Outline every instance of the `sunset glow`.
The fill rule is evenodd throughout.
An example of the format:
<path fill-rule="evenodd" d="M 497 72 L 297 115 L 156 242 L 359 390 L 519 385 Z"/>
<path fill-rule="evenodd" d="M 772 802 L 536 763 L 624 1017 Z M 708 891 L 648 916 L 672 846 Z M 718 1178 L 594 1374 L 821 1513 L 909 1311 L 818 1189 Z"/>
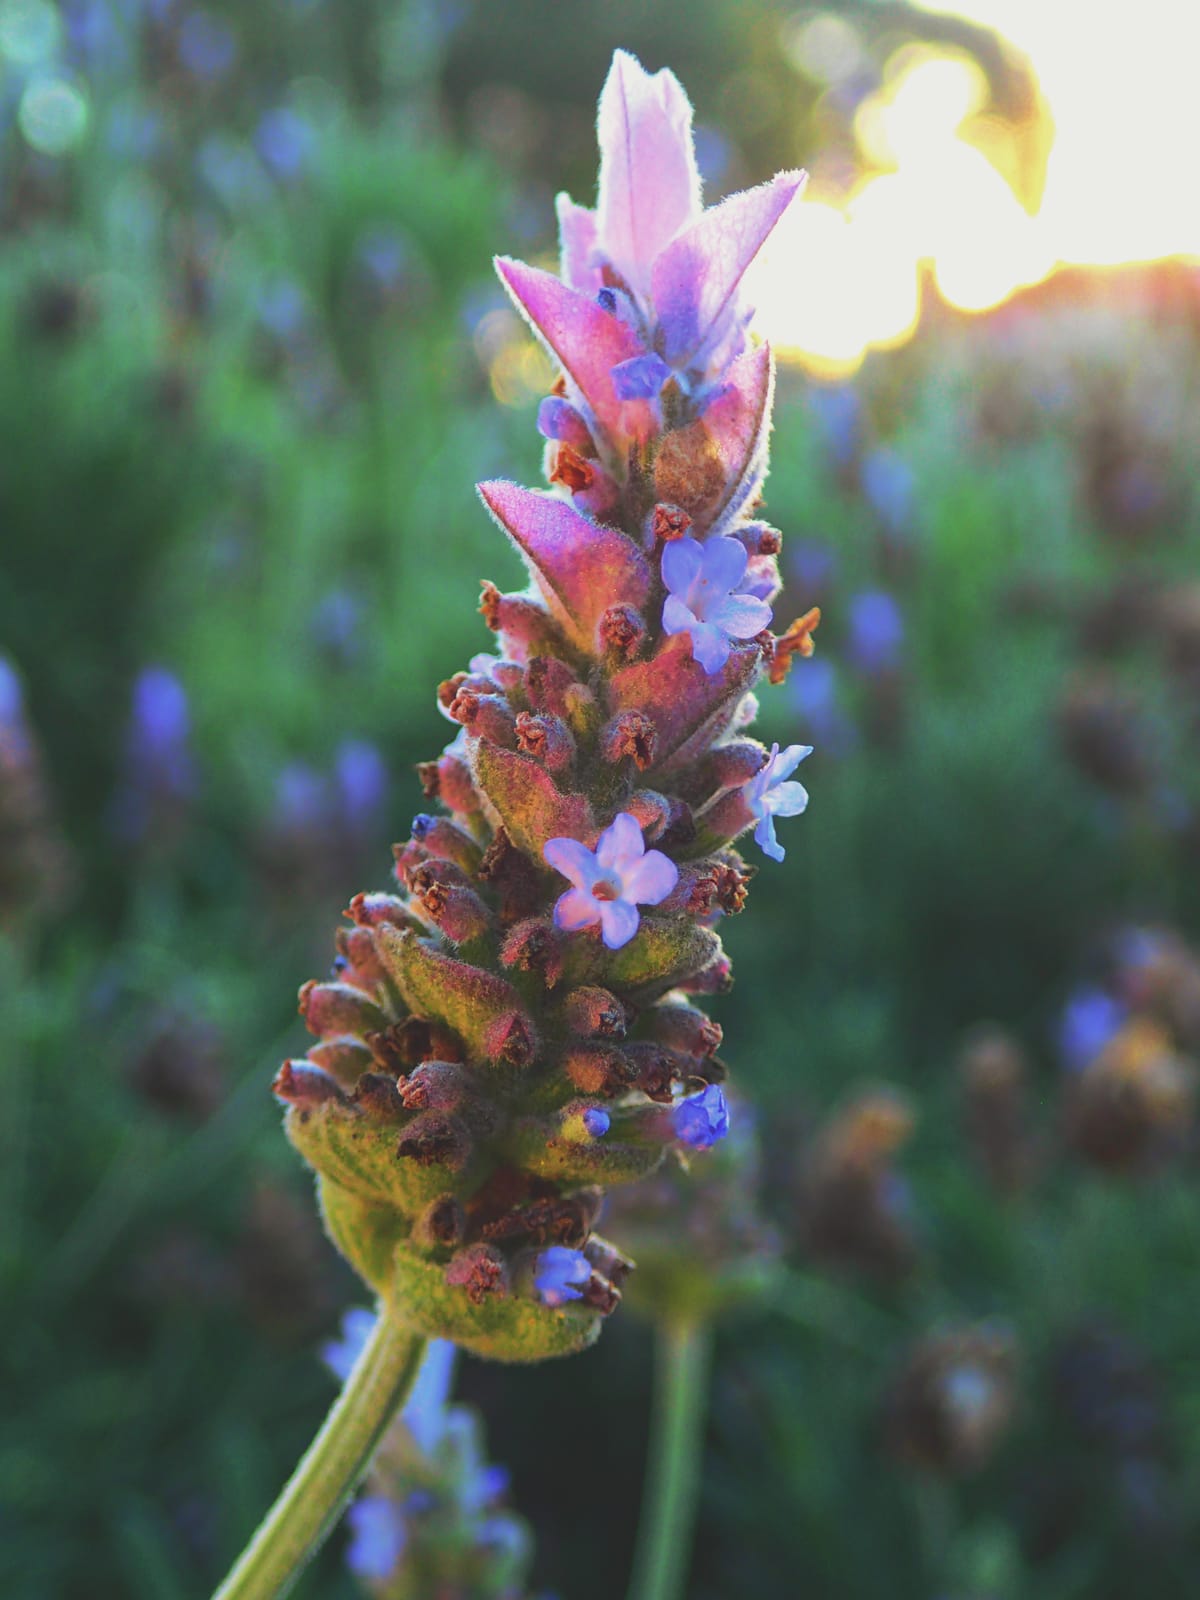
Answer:
<path fill-rule="evenodd" d="M 757 266 L 753 290 L 760 308 L 757 326 L 780 350 L 815 372 L 832 376 L 853 372 L 868 349 L 901 344 L 918 325 L 922 276 L 928 273 L 942 299 L 965 312 L 987 311 L 1066 264 L 1102 266 L 1200 255 L 1200 189 L 1191 166 L 1200 119 L 1193 81 L 1200 16 L 1176 0 L 1142 0 L 1136 29 L 1122 25 L 1110 0 L 925 0 L 925 10 L 956 13 L 991 27 L 1032 64 L 1041 98 L 1030 123 L 1015 131 L 990 109 L 987 77 L 967 54 L 930 45 L 903 45 L 888 61 L 882 86 L 858 106 L 853 131 L 864 174 L 848 194 L 823 191 L 818 175 Z M 834 84 L 858 65 L 853 30 L 838 18 L 819 17 L 805 22 L 791 43 L 798 60 Z M 1037 194 L 1018 197 L 1014 151 L 1019 132 L 1025 166 L 1038 173 Z"/>

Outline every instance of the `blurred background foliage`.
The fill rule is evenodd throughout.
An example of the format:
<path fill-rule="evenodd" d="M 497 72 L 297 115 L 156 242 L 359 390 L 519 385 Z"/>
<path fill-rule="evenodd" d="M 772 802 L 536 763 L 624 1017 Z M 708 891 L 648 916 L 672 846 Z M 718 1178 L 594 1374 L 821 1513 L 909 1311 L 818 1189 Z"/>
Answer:
<path fill-rule="evenodd" d="M 413 767 L 446 741 L 432 691 L 489 639 L 474 609 L 477 579 L 517 577 L 472 496 L 482 475 L 537 479 L 534 407 L 550 376 L 488 277 L 492 250 L 548 251 L 554 189 L 590 192 L 593 102 L 614 44 L 675 67 L 697 102 L 711 192 L 840 153 L 838 108 L 784 47 L 802 13 L 768 0 L 630 0 L 441 4 L 275 0 L 257 9 L 151 0 L 4 0 L 0 7 L 0 892 L 0 1263 L 8 1321 L 0 1362 L 0 1590 L 14 1600 L 186 1600 L 209 1593 L 311 1436 L 331 1394 L 314 1352 L 357 1289 L 326 1243 L 266 1087 L 280 1058 L 301 1047 L 294 988 L 329 964 L 331 931 L 352 891 L 386 883 L 389 845 L 422 803 Z M 1137 294 L 1039 293 L 972 320 L 932 303 L 916 338 L 835 384 L 783 370 L 768 515 L 784 530 L 789 602 L 825 608 L 817 656 L 763 702 L 765 737 L 811 740 L 811 810 L 726 936 L 739 984 L 716 1004 L 742 1091 L 760 1107 L 767 1208 L 790 1263 L 783 1291 L 732 1319 L 720 1334 L 692 1594 L 968 1600 L 1103 1600 L 1192 1594 L 1200 1550 L 1200 1376 L 1193 1339 L 1199 1210 L 1192 1104 L 1200 840 L 1196 281 L 1184 268 Z M 628 1313 L 587 1356 L 534 1372 L 464 1367 L 539 1544 L 535 1580 L 572 1600 L 622 1592 L 636 1525 L 650 1380 L 648 1334 Z M 891 50 L 914 38 L 972 51 L 1016 128 L 1037 89 L 992 36 L 963 22 L 867 1 L 835 9 L 865 41 L 864 93 Z M 336 1539 L 298 1593 L 351 1596 Z"/>

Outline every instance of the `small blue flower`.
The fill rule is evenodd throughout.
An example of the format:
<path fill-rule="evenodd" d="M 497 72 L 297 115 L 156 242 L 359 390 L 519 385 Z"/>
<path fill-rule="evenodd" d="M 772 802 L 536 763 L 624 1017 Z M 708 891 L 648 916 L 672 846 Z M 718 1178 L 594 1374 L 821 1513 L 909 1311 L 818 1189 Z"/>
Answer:
<path fill-rule="evenodd" d="M 858 669 L 869 675 L 891 670 L 897 666 L 903 649 L 905 630 L 903 616 L 895 599 L 887 591 L 874 590 L 857 593 L 850 601 L 848 655 Z"/>
<path fill-rule="evenodd" d="M 348 1377 L 373 1331 L 376 1320 L 375 1314 L 364 1308 L 351 1308 L 343 1314 L 340 1336 L 323 1344 L 320 1349 L 321 1358 L 334 1375 L 344 1382 Z"/>
<path fill-rule="evenodd" d="M 771 607 L 762 600 L 737 591 L 745 575 L 749 555 L 743 542 L 732 537 L 717 536 L 703 545 L 688 536 L 668 542 L 662 556 L 662 577 L 669 592 L 663 608 L 662 627 L 667 634 L 689 633 L 694 658 L 709 676 L 719 672 L 730 656 L 732 641 L 751 639 L 771 624 Z"/>
<path fill-rule="evenodd" d="M 754 838 L 767 856 L 777 861 L 784 860 L 785 851 L 775 838 L 774 820 L 776 816 L 788 817 L 801 814 L 807 807 L 809 795 L 800 782 L 786 781 L 801 761 L 811 754 L 812 746 L 792 745 L 781 753 L 776 742 L 764 767 L 745 785 L 744 796 L 748 807 L 757 820 Z"/>
<path fill-rule="evenodd" d="M 537 1258 L 534 1275 L 534 1286 L 538 1297 L 544 1305 L 556 1308 L 582 1298 L 582 1286 L 588 1282 L 592 1269 L 585 1256 L 577 1250 L 557 1245 L 543 1250 Z"/>
<path fill-rule="evenodd" d="M 678 1140 L 696 1150 L 707 1150 L 728 1134 L 730 1125 L 727 1101 L 719 1086 L 712 1084 L 699 1093 L 685 1098 L 674 1108 L 673 1117 L 675 1135 Z"/>
<path fill-rule="evenodd" d="M 611 376 L 616 397 L 622 401 L 643 400 L 655 400 L 671 375 L 671 369 L 658 354 L 651 352 L 622 362 L 613 367 Z"/>
<path fill-rule="evenodd" d="M 360 1578 L 382 1580 L 388 1578 L 395 1570 L 403 1554 L 408 1539 L 403 1517 L 398 1507 L 382 1496 L 364 1495 L 351 1506 L 346 1517 L 351 1537 L 346 1553 L 346 1562 L 351 1571 Z"/>
<path fill-rule="evenodd" d="M 602 1109 L 593 1107 L 585 1110 L 582 1115 L 582 1119 L 589 1134 L 594 1138 L 601 1138 L 608 1132 L 611 1125 L 611 1115 Z"/>
<path fill-rule="evenodd" d="M 501 1465 L 485 1465 L 479 1467 L 471 1474 L 462 1490 L 462 1502 L 464 1507 L 472 1516 L 494 1505 L 508 1495 L 511 1485 L 511 1475 L 508 1469 Z"/>
<path fill-rule="evenodd" d="M 1102 988 L 1090 987 L 1078 990 L 1070 997 L 1063 1011 L 1058 1030 L 1058 1045 L 1065 1066 L 1072 1071 L 1082 1071 L 1094 1060 L 1127 1020 L 1128 1011 L 1122 1002 Z"/>
<path fill-rule="evenodd" d="M 632 814 L 621 812 L 599 838 L 595 853 L 577 840 L 562 836 L 547 841 L 542 852 L 549 865 L 569 879 L 574 887 L 559 897 L 554 910 L 554 923 L 563 930 L 574 931 L 599 923 L 606 947 L 618 950 L 635 936 L 640 920 L 637 905 L 658 905 L 672 892 L 678 880 L 678 866 L 660 851 L 646 851 L 641 828 Z"/>

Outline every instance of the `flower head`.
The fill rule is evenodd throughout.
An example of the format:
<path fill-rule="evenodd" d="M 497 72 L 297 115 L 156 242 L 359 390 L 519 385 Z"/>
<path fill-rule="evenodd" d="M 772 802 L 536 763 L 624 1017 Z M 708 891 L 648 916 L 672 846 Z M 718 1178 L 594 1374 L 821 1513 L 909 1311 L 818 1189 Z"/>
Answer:
<path fill-rule="evenodd" d="M 801 761 L 811 754 L 813 746 L 791 745 L 781 753 L 776 741 L 765 765 L 745 786 L 744 795 L 749 808 L 757 819 L 754 835 L 756 841 L 768 857 L 777 861 L 784 860 L 785 851 L 776 838 L 773 820 L 777 816 L 787 817 L 801 814 L 808 807 L 808 792 L 798 781 L 786 781 Z"/>
<path fill-rule="evenodd" d="M 1090 1065 L 1128 1020 L 1128 1008 L 1104 988 L 1091 987 L 1078 989 L 1069 999 L 1064 1009 L 1058 1031 L 1058 1045 L 1064 1063 L 1070 1071 L 1081 1071 Z"/>
<path fill-rule="evenodd" d="M 770 625 L 772 613 L 765 601 L 736 591 L 745 576 L 749 554 L 741 540 L 725 536 L 714 537 L 703 545 L 687 536 L 667 543 L 662 556 L 662 575 L 669 593 L 663 609 L 663 629 L 667 634 L 689 633 L 694 657 L 709 675 L 717 673 L 725 664 L 731 652 L 731 641 L 750 639 Z"/>
<path fill-rule="evenodd" d="M 601 835 L 594 853 L 577 840 L 561 836 L 547 841 L 542 852 L 546 861 L 575 885 L 558 899 L 553 911 L 557 927 L 571 932 L 599 923 L 606 947 L 618 950 L 635 936 L 640 920 L 637 905 L 657 905 L 671 893 L 678 880 L 678 868 L 662 851 L 646 851 L 640 826 L 631 814 L 621 812 Z"/>
<path fill-rule="evenodd" d="M 704 1090 L 681 1101 L 674 1109 L 673 1120 L 676 1139 L 696 1150 L 707 1150 L 728 1134 L 730 1123 L 727 1101 L 719 1086 L 710 1083 Z"/>
<path fill-rule="evenodd" d="M 579 1251 L 564 1246 L 556 1245 L 543 1250 L 537 1258 L 534 1274 L 534 1286 L 538 1297 L 546 1306 L 559 1307 L 570 1301 L 581 1299 L 592 1270 L 587 1258 Z"/>

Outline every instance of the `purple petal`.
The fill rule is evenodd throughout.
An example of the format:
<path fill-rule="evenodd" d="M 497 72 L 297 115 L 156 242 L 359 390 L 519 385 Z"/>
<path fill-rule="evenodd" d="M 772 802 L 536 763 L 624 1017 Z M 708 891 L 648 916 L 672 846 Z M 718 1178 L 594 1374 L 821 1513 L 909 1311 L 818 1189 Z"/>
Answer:
<path fill-rule="evenodd" d="M 731 650 L 729 637 L 721 628 L 713 624 L 698 623 L 690 629 L 693 657 L 709 676 L 720 671 L 728 660 Z"/>
<path fill-rule="evenodd" d="M 652 583 L 649 565 L 634 543 L 617 529 L 593 521 L 556 496 L 530 490 L 503 480 L 491 480 L 477 486 L 486 505 L 520 550 L 552 612 L 582 649 L 595 650 L 597 625 L 606 608 L 616 604 L 643 606 Z"/>
<path fill-rule="evenodd" d="M 496 269 L 518 308 L 563 367 L 603 430 L 616 437 L 621 431 L 621 403 L 614 390 L 611 374 L 615 366 L 645 352 L 634 330 L 613 313 L 603 310 L 595 300 L 570 288 L 552 274 L 504 257 L 496 258 Z"/>
<path fill-rule="evenodd" d="M 770 347 L 764 343 L 746 352 L 731 365 L 725 383 L 706 407 L 700 420 L 722 460 L 725 490 L 722 498 L 710 515 L 711 527 L 727 526 L 759 490 L 766 472 L 774 385 L 774 364 Z"/>
<path fill-rule="evenodd" d="M 771 607 L 761 600 L 748 595 L 735 594 L 708 608 L 706 614 L 706 620 L 722 629 L 729 636 L 739 639 L 752 638 L 769 626 L 772 616 Z"/>
<path fill-rule="evenodd" d="M 673 366 L 684 366 L 704 350 L 705 345 L 720 333 L 733 304 L 742 276 L 805 180 L 805 174 L 794 171 L 779 174 L 767 184 L 734 195 L 707 211 L 659 255 L 653 269 L 653 296 L 659 323 L 665 338 L 664 355 Z"/>
<path fill-rule="evenodd" d="M 687 631 L 698 623 L 698 619 L 682 599 L 675 595 L 669 595 L 664 604 L 662 623 L 665 633 L 672 635 Z"/>
<path fill-rule="evenodd" d="M 609 949 L 620 949 L 636 935 L 640 920 L 636 907 L 623 899 L 610 902 L 600 902 L 599 911 L 603 941 Z"/>
<path fill-rule="evenodd" d="M 632 814 L 622 812 L 617 814 L 613 822 L 600 836 L 595 859 L 601 869 L 612 870 L 621 862 L 639 859 L 644 853 L 644 841 L 641 828 Z"/>
<path fill-rule="evenodd" d="M 727 593 L 733 591 L 739 584 L 745 572 L 748 560 L 748 551 L 741 541 L 731 537 L 722 536 L 709 540 L 703 547 L 703 575 L 716 591 Z"/>
<path fill-rule="evenodd" d="M 662 553 L 662 577 L 666 586 L 673 594 L 683 596 L 691 586 L 700 576 L 705 564 L 703 547 L 695 540 L 685 536 L 667 543 Z"/>
<path fill-rule="evenodd" d="M 803 813 L 809 802 L 808 791 L 796 780 L 772 786 L 768 799 L 770 810 L 773 815 L 785 818 Z"/>
<path fill-rule="evenodd" d="M 679 872 L 677 865 L 665 854 L 656 850 L 649 851 L 626 872 L 624 880 L 626 898 L 637 904 L 657 905 L 671 893 L 678 882 Z"/>
<path fill-rule="evenodd" d="M 572 838 L 558 837 L 547 841 L 543 848 L 543 855 L 548 864 L 578 887 L 590 886 L 596 875 L 597 869 L 597 857 L 584 844 Z"/>
<path fill-rule="evenodd" d="M 776 839 L 773 814 L 768 810 L 760 820 L 754 831 L 754 839 L 768 857 L 778 862 L 783 862 L 786 852 Z"/>
<path fill-rule="evenodd" d="M 644 297 L 649 289 L 652 263 L 671 239 L 700 215 L 700 182 L 692 147 L 690 102 L 674 75 L 665 69 L 651 77 L 631 54 L 617 50 L 601 95 L 597 122 L 601 156 L 596 218 L 602 249 L 633 290 Z"/>
<path fill-rule="evenodd" d="M 565 931 L 577 931 L 602 919 L 602 914 L 606 906 L 580 889 L 576 888 L 565 892 L 556 903 L 553 916 L 555 925 Z"/>
<path fill-rule="evenodd" d="M 795 744 L 788 747 L 780 754 L 777 745 L 773 747 L 769 765 L 771 783 L 775 784 L 790 777 L 802 760 L 812 753 L 812 745 Z"/>
<path fill-rule="evenodd" d="M 671 369 L 656 353 L 649 353 L 621 363 L 613 369 L 612 378 L 615 391 L 621 400 L 655 400 L 671 374 Z"/>
<path fill-rule="evenodd" d="M 571 288 L 592 297 L 602 287 L 602 275 L 597 259 L 597 232 L 595 211 L 575 204 L 564 192 L 556 197 L 560 244 L 560 276 Z"/>

